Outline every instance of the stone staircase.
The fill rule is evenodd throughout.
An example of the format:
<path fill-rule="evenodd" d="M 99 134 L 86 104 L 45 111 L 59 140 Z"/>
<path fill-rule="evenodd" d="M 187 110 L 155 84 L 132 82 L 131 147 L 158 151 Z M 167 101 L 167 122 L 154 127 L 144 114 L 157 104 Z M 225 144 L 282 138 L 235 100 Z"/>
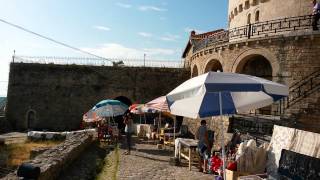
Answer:
<path fill-rule="evenodd" d="M 254 121 L 255 126 L 260 126 L 267 129 L 270 128 L 270 123 L 309 131 L 320 133 L 320 69 L 318 69 L 312 73 L 296 83 L 292 85 L 289 89 L 289 96 L 285 98 L 274 104 L 276 111 L 272 112 L 272 115 L 246 114 L 242 114 L 242 117 L 235 116 L 234 118 L 239 121 L 241 120 L 245 120 L 245 124 L 242 128 L 246 129 L 249 123 Z M 265 120 L 269 118 L 273 120 Z M 235 128 L 241 128 L 240 126 Z M 262 134 L 268 134 L 267 132 Z M 275 119 L 279 119 L 275 121 Z"/>
<path fill-rule="evenodd" d="M 320 69 L 318 69 L 306 77 L 305 77 L 300 81 L 293 85 L 289 88 L 290 92 L 289 91 L 289 96 L 281 100 L 279 104 L 279 110 L 281 115 L 284 116 L 291 117 L 289 116 L 299 117 L 301 113 L 302 114 L 313 114 L 318 112 L 319 110 L 320 92 Z"/>

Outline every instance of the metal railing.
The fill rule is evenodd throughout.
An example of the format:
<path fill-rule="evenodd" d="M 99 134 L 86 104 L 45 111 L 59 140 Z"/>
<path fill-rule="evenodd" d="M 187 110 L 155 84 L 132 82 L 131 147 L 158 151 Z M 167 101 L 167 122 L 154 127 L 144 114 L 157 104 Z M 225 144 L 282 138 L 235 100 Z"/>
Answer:
<path fill-rule="evenodd" d="M 308 96 L 314 92 L 318 91 L 320 88 L 320 69 L 317 70 L 293 85 L 289 88 L 289 96 L 284 98 L 279 101 L 278 112 L 279 114 L 283 114 L 285 110 L 286 109 L 290 107 L 296 103 L 300 100 Z"/>
<path fill-rule="evenodd" d="M 238 27 L 209 36 L 203 39 L 194 39 L 193 41 L 194 45 L 193 52 L 200 50 L 213 45 L 217 45 L 223 42 L 228 42 L 247 39 L 254 38 L 270 36 L 274 35 L 278 35 L 285 32 L 304 30 L 308 29 L 312 29 L 312 21 L 313 15 L 307 15 L 305 16 L 301 16 L 285 18 L 266 21 L 249 24 L 244 26 Z"/>
<path fill-rule="evenodd" d="M 29 63 L 50 64 L 73 65 L 71 64 L 80 65 L 103 66 L 118 66 L 123 67 L 121 66 L 136 67 L 153 67 L 174 68 L 181 68 L 185 67 L 182 61 L 158 60 L 153 60 L 133 59 L 109 58 L 103 59 L 87 57 L 67 57 L 45 56 L 16 56 L 16 54 L 13 58 L 13 62 L 16 63 Z"/>

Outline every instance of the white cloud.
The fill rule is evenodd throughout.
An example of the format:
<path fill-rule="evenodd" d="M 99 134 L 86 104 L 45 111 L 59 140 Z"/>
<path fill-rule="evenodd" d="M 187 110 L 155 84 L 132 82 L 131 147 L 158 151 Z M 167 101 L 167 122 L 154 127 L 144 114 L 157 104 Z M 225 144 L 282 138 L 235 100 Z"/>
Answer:
<path fill-rule="evenodd" d="M 198 34 L 204 33 L 206 31 L 202 30 L 196 29 L 188 27 L 184 28 L 184 30 L 185 32 L 190 33 L 192 31 L 194 31 Z"/>
<path fill-rule="evenodd" d="M 82 48 L 82 50 L 88 51 L 95 54 L 105 57 L 110 58 L 128 58 L 132 59 L 136 58 L 138 59 L 142 59 L 144 54 L 146 54 L 150 58 L 161 59 L 171 57 L 178 57 L 180 52 L 176 49 L 156 48 L 142 48 L 142 49 L 127 47 L 123 45 L 115 43 L 107 43 L 95 48 Z"/>
<path fill-rule="evenodd" d="M 145 37 L 152 37 L 153 35 L 151 33 L 143 32 L 139 32 L 138 35 Z"/>
<path fill-rule="evenodd" d="M 146 49 L 142 49 L 144 50 L 146 54 L 151 55 L 164 55 L 168 56 L 169 55 L 173 55 L 177 53 L 177 51 L 173 49 L 156 48 L 144 48 Z"/>
<path fill-rule="evenodd" d="M 158 7 L 156 6 L 149 6 L 143 5 L 145 6 L 139 6 L 139 10 L 142 11 L 156 11 L 160 12 L 167 11 L 167 9 Z"/>
<path fill-rule="evenodd" d="M 115 4 L 118 6 L 124 8 L 130 8 L 133 6 L 131 4 L 127 4 L 118 2 L 118 3 Z"/>
<path fill-rule="evenodd" d="M 95 29 L 96 29 L 104 31 L 108 31 L 112 30 L 108 27 L 97 25 L 92 27 Z"/>
<path fill-rule="evenodd" d="M 167 34 L 159 38 L 162 40 L 165 41 L 176 41 L 181 38 L 179 37 L 181 36 L 177 35 Z"/>

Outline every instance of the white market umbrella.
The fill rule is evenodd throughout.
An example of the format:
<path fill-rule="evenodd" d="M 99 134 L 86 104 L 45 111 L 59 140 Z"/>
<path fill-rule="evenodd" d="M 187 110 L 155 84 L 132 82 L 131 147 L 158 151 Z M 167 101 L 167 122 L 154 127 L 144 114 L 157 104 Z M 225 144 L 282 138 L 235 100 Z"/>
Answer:
<path fill-rule="evenodd" d="M 234 114 L 241 112 L 245 112 L 249 110 L 256 109 L 269 105 L 278 100 L 288 95 L 289 91 L 287 86 L 260 78 L 248 75 L 232 73 L 212 72 L 208 72 L 208 73 L 195 77 L 184 82 L 172 91 L 166 96 L 169 107 L 172 114 L 182 116 L 193 118 L 201 118 L 220 115 L 220 116 Z M 225 177 L 225 163 L 224 140 L 223 134 L 222 132 L 221 141 L 222 145 L 223 171 Z M 221 130 L 223 130 L 223 123 L 221 118 Z"/>

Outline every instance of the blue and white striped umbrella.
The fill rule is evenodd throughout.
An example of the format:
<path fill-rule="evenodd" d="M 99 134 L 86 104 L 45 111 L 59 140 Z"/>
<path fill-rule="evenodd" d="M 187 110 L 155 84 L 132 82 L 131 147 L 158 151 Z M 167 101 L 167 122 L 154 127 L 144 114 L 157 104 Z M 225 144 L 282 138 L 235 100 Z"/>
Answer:
<path fill-rule="evenodd" d="M 241 112 L 245 112 L 249 110 L 256 109 L 269 105 L 278 100 L 288 95 L 288 87 L 284 85 L 260 78 L 248 75 L 232 73 L 212 72 L 207 73 L 188 80 L 166 95 L 171 113 L 177 115 L 193 118 L 200 118 L 226 114 L 235 114 Z M 219 95 L 221 93 L 221 102 L 222 106 L 220 110 Z"/>
<path fill-rule="evenodd" d="M 113 117 L 117 116 L 122 115 L 127 111 L 129 107 L 125 104 L 120 101 L 116 100 L 106 99 L 108 100 L 103 100 L 101 101 L 92 108 L 92 112 L 93 111 L 100 117 Z"/>
<path fill-rule="evenodd" d="M 208 73 L 195 77 L 186 81 L 172 91 L 166 96 L 169 107 L 172 114 L 182 116 L 193 118 L 201 118 L 227 114 L 233 114 L 263 107 L 269 105 L 278 100 L 288 95 L 288 87 L 284 85 L 280 84 L 260 78 L 248 75 L 232 73 L 212 72 L 208 72 Z M 220 128 L 222 132 L 221 141 L 223 165 L 223 170 L 225 173 L 225 156 L 223 131 L 224 127 L 221 119 Z"/>

